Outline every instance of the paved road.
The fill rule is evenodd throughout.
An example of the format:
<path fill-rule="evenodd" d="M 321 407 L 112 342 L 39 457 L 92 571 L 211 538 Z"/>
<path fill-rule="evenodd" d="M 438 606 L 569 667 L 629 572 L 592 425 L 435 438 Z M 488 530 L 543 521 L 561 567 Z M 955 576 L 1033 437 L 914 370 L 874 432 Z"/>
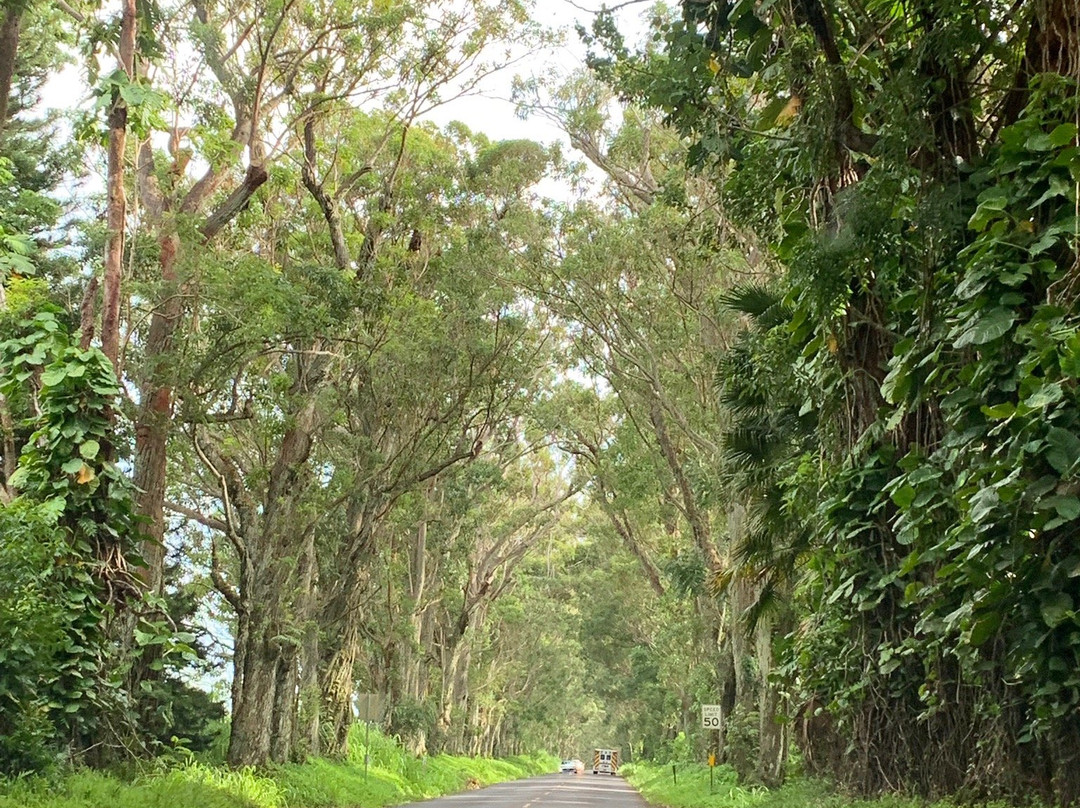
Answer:
<path fill-rule="evenodd" d="M 645 808 L 647 804 L 634 789 L 620 777 L 608 775 L 575 774 L 550 774 L 511 782 L 450 796 L 413 804 L 425 808 L 554 808 L 574 806 L 578 808 Z"/>

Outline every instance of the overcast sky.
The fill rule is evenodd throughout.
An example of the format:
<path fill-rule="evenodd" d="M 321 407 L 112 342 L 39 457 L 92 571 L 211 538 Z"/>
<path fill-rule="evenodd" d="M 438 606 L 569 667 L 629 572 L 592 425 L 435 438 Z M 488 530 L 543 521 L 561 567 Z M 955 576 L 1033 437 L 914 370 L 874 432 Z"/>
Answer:
<path fill-rule="evenodd" d="M 594 16 L 605 4 L 601 0 L 535 0 L 533 19 L 547 28 L 564 31 L 564 44 L 560 47 L 530 55 L 492 77 L 482 85 L 479 94 L 457 99 L 439 108 L 426 117 L 441 124 L 456 120 L 464 122 L 473 130 L 483 132 L 493 139 L 526 138 L 546 143 L 558 140 L 568 145 L 565 136 L 551 122 L 540 117 L 523 120 L 516 115 L 514 105 L 510 100 L 512 82 L 515 76 L 540 76 L 552 73 L 567 74 L 584 65 L 585 49 L 574 29 L 576 22 L 589 27 Z M 622 6 L 617 11 L 620 28 L 631 42 L 645 29 L 641 18 L 654 4 L 654 0 L 638 0 L 629 4 L 623 2 L 606 4 Z"/>
<path fill-rule="evenodd" d="M 568 139 L 553 123 L 539 116 L 525 120 L 520 119 L 510 98 L 514 76 L 528 77 L 570 73 L 584 65 L 585 49 L 574 29 L 576 22 L 589 27 L 595 15 L 605 4 L 602 0 L 534 0 L 533 19 L 545 27 L 564 31 L 563 45 L 524 56 L 511 66 L 489 77 L 474 94 L 452 100 L 424 116 L 440 125 L 456 120 L 464 122 L 470 129 L 484 133 L 493 140 L 527 138 L 547 144 L 557 141 L 569 148 Z M 92 103 L 81 65 L 72 64 L 51 79 L 42 92 L 42 106 L 69 111 Z M 631 42 L 641 36 L 645 28 L 642 20 L 649 9 L 654 7 L 656 0 L 610 0 L 607 4 L 616 6 L 620 28 Z M 80 184 L 84 190 L 103 187 L 104 177 L 95 175 L 103 166 L 86 166 L 90 173 Z M 559 198 L 569 193 L 569 188 L 556 188 L 546 181 L 540 194 Z"/>

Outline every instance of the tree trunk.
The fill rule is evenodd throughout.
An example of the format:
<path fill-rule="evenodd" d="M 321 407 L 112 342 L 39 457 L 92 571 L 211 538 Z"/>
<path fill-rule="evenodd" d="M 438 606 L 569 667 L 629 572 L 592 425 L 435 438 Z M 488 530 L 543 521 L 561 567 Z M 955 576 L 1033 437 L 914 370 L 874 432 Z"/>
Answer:
<path fill-rule="evenodd" d="M 133 481 L 136 489 L 139 512 L 144 518 L 141 555 L 145 562 L 142 572 L 147 591 L 156 595 L 160 594 L 163 586 L 165 552 L 164 537 L 165 530 L 164 503 L 167 480 L 167 442 L 171 427 L 173 396 L 167 361 L 172 355 L 173 336 L 182 313 L 176 269 L 180 238 L 173 232 L 168 232 L 159 239 L 159 266 L 164 295 L 162 304 L 154 308 L 146 341 L 145 352 L 148 366 L 140 387 L 140 400 L 135 429 L 136 437 Z"/>
<path fill-rule="evenodd" d="M 342 632 L 337 647 L 326 664 L 322 676 L 321 689 L 326 738 L 325 754 L 330 757 L 344 757 L 347 750 L 348 732 L 352 724 L 352 699 L 355 689 L 354 674 L 359 650 L 359 637 L 355 626 L 346 626 Z"/>
<path fill-rule="evenodd" d="M 771 789 L 782 785 L 786 756 L 784 737 L 784 727 L 780 719 L 781 698 L 777 685 L 769 680 L 773 665 L 773 646 L 774 636 L 777 632 L 770 619 L 762 619 L 756 633 L 758 667 L 761 680 L 759 687 L 759 749 L 757 775 L 760 782 Z"/>
<path fill-rule="evenodd" d="M 325 754 L 332 757 L 343 757 L 347 751 L 348 732 L 353 722 L 352 700 L 356 687 L 356 667 L 360 658 L 362 630 L 367 616 L 363 603 L 371 585 L 370 564 L 375 545 L 376 497 L 367 496 L 350 503 L 348 519 L 352 526 L 349 544 L 343 553 L 345 560 L 344 571 L 320 613 L 320 625 L 327 639 L 322 652 L 322 667 L 320 676 L 321 700 L 326 743 Z"/>
<path fill-rule="evenodd" d="M 306 577 L 297 567 L 310 536 L 296 536 L 295 500 L 306 485 L 300 477 L 312 449 L 315 430 L 319 422 L 317 394 L 326 367 L 319 363 L 309 368 L 296 367 L 296 394 L 304 396 L 281 440 L 277 456 L 268 480 L 259 529 L 248 531 L 244 544 L 249 557 L 241 559 L 241 592 L 249 612 L 243 630 L 238 632 L 233 674 L 241 679 L 235 693 L 228 759 L 231 766 L 262 766 L 273 760 L 283 761 L 290 757 L 296 717 L 298 641 L 293 638 L 302 632 L 303 595 L 298 591 Z M 275 740 L 275 734 L 287 736 Z"/>
<path fill-rule="evenodd" d="M 314 533 L 309 538 L 305 554 L 306 568 L 301 577 L 301 591 L 306 601 L 304 612 L 306 616 L 299 662 L 298 703 L 295 756 L 301 761 L 310 755 L 321 755 L 320 730 L 321 696 L 319 685 L 319 626 L 315 616 L 315 610 L 318 599 L 318 567 L 314 544 Z"/>
<path fill-rule="evenodd" d="M 116 374 L 120 378 L 119 351 L 120 292 L 121 286 L 126 213 L 125 164 L 128 107 L 117 92 L 112 99 L 108 117 L 106 236 L 102 313 L 102 350 L 113 364 Z M 123 0 L 119 44 L 120 69 L 129 81 L 134 81 L 134 61 L 137 13 L 135 0 Z"/>
<path fill-rule="evenodd" d="M 14 3 L 6 8 L 0 28 L 0 138 L 2 136 L 7 124 L 11 90 L 16 64 L 20 34 L 21 21 L 23 12 L 19 5 Z"/>
<path fill-rule="evenodd" d="M 242 657 L 242 669 L 234 671 L 234 676 L 240 676 L 239 700 L 234 701 L 230 731 L 230 740 L 227 758 L 229 764 L 234 767 L 266 765 L 271 759 L 272 716 L 275 705 L 280 655 L 265 625 L 266 616 L 261 613 L 244 637 L 246 644 Z M 263 612 L 265 608 L 259 607 L 256 611 Z"/>
<path fill-rule="evenodd" d="M 276 763 L 284 763 L 292 760 L 295 747 L 295 732 L 297 723 L 299 671 L 299 647 L 294 644 L 286 644 L 281 648 L 277 670 L 277 679 L 275 684 L 270 753 L 271 760 Z"/>
<path fill-rule="evenodd" d="M 724 565 L 712 540 L 708 516 L 698 507 L 696 493 L 682 466 L 678 451 L 671 439 L 661 401 L 656 391 L 652 391 L 650 395 L 649 408 L 650 419 L 662 454 L 679 490 L 682 510 L 691 527 L 695 542 L 702 554 L 711 577 L 719 576 L 724 571 Z"/>

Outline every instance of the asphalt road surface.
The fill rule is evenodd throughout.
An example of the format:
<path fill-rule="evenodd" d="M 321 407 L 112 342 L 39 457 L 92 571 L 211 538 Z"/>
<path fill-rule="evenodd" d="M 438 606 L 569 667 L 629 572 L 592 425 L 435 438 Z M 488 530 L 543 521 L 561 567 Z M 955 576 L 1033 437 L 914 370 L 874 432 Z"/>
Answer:
<path fill-rule="evenodd" d="M 647 804 L 634 789 L 620 777 L 602 774 L 566 774 L 545 775 L 496 785 L 451 796 L 410 804 L 427 808 L 646 808 Z"/>

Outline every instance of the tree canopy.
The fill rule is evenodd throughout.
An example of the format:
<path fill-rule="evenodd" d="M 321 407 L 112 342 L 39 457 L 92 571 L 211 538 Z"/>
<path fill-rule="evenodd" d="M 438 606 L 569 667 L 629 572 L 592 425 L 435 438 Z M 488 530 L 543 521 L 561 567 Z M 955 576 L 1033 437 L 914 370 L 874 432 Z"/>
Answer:
<path fill-rule="evenodd" d="M 125 2 L 117 9 L 33 0 L 4 7 L 0 50 L 0 772 L 42 771 L 64 760 L 104 766 L 180 743 L 226 751 L 232 767 L 343 755 L 364 693 L 389 705 L 383 722 L 415 751 L 485 755 L 619 746 L 628 757 L 699 756 L 713 740 L 700 726 L 701 704 L 722 706 L 718 753 L 747 781 L 779 785 L 796 748 L 808 773 L 827 774 L 856 792 L 1044 799 L 1067 806 L 1080 798 L 1080 485 L 1080 140 L 1080 15 L 1074 1 L 690 0 L 648 11 L 644 41 L 631 41 L 608 10 L 577 31 L 589 53 L 584 69 L 514 82 L 519 113 L 556 124 L 564 143 L 493 139 L 477 121 L 436 126 L 428 113 L 551 41 L 526 2 Z M 93 90 L 95 104 L 62 123 L 40 115 L 36 96 L 68 60 Z"/>

